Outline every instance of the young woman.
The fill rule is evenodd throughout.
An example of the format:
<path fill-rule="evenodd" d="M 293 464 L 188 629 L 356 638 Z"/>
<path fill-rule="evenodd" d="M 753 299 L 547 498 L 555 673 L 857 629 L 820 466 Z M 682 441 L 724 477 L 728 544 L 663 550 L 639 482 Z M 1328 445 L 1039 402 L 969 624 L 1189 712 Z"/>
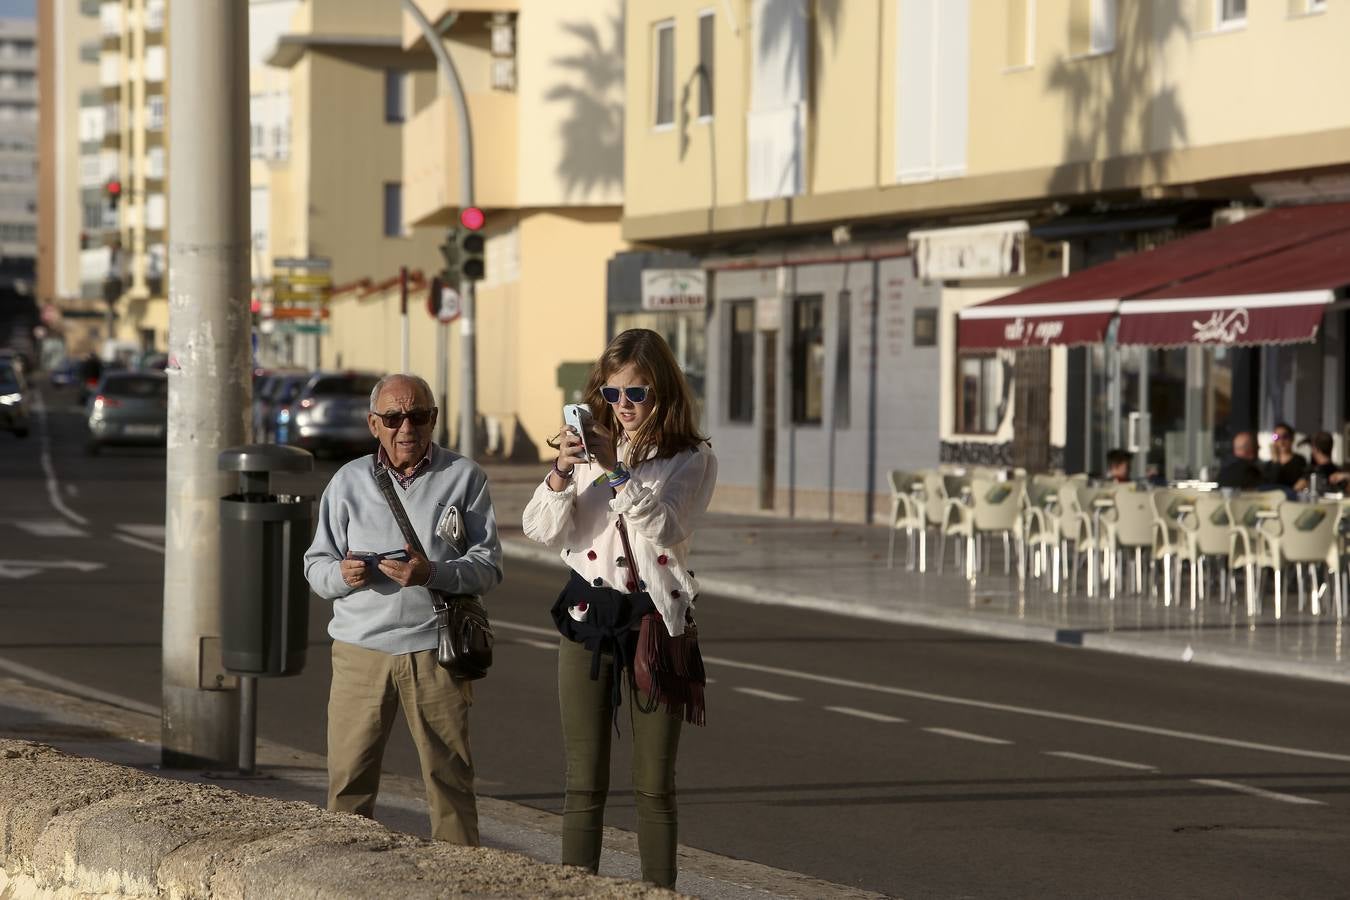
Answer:
<path fill-rule="evenodd" d="M 618 334 L 593 366 L 584 400 L 591 410 L 595 429 L 584 437 L 566 426 L 560 436 L 558 458 L 523 514 L 524 533 L 533 540 L 559 549 L 572 574 L 552 610 L 562 636 L 559 657 L 559 696 L 567 763 L 562 862 L 598 870 L 610 759 L 610 742 L 625 692 L 633 742 L 633 773 L 643 879 L 660 886 L 673 887 L 676 879 L 677 818 L 674 773 L 682 720 L 702 723 L 702 687 L 651 697 L 636 689 L 630 673 L 638 650 L 639 623 L 651 611 L 659 615 L 659 627 L 674 638 L 685 632 L 699 588 L 687 564 L 695 518 L 706 509 L 715 485 L 717 464 L 709 443 L 696 430 L 690 389 L 668 345 L 657 332 L 637 328 Z"/>

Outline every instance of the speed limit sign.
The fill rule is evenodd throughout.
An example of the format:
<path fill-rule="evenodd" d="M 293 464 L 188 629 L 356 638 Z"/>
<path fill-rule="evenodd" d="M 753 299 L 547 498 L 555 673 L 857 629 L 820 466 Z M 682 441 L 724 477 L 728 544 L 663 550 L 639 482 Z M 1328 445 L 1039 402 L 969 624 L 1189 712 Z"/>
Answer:
<path fill-rule="evenodd" d="M 442 286 L 440 292 L 440 302 L 437 314 L 438 320 L 443 323 L 449 323 L 459 318 L 462 312 L 461 296 L 454 288 L 447 286 Z"/>

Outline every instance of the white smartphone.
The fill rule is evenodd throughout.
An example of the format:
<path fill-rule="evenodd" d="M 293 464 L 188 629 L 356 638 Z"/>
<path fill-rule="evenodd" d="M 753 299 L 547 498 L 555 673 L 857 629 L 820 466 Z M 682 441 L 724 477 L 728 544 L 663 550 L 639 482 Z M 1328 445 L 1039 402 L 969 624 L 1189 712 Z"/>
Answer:
<path fill-rule="evenodd" d="M 588 439 L 593 437 L 592 427 L 593 421 L 590 409 L 586 404 L 568 404 L 563 407 L 564 424 L 574 428 L 582 441 L 582 445 L 588 459 L 594 460 L 596 455 L 589 449 Z"/>

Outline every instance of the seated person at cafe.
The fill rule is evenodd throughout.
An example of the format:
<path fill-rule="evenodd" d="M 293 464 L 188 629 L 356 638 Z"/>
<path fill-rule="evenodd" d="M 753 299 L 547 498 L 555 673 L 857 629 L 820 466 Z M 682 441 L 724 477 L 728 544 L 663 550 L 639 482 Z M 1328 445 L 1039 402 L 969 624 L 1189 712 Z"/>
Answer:
<path fill-rule="evenodd" d="M 1131 466 L 1133 454 L 1123 449 L 1113 449 L 1108 451 L 1106 455 L 1107 475 L 1109 481 L 1117 483 L 1126 483 L 1131 481 Z"/>
<path fill-rule="evenodd" d="M 1308 466 L 1307 460 L 1294 450 L 1294 429 L 1288 423 L 1280 422 L 1275 425 L 1271 448 L 1272 460 L 1267 464 L 1265 479 L 1267 483 L 1293 489 L 1305 476 Z"/>
<path fill-rule="evenodd" d="M 1341 486 L 1350 478 L 1350 474 L 1344 471 L 1331 460 L 1334 444 L 1331 433 L 1320 431 L 1304 439 L 1299 443 L 1310 445 L 1312 463 L 1307 473 L 1308 477 L 1303 479 L 1295 486 L 1296 490 L 1305 490 L 1308 486 L 1308 479 L 1315 475 L 1319 478 L 1324 487 L 1330 485 Z"/>
<path fill-rule="evenodd" d="M 1223 465 L 1218 474 L 1217 479 L 1219 487 L 1243 490 L 1255 489 L 1267 483 L 1267 479 L 1257 461 L 1257 449 L 1255 435 L 1249 431 L 1238 432 L 1233 441 L 1233 457 Z"/>

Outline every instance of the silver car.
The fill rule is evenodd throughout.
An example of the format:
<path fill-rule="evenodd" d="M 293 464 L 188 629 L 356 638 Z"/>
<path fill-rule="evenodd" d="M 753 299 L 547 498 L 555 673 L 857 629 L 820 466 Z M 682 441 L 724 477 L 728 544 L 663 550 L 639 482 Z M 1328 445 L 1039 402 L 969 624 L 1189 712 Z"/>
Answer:
<path fill-rule="evenodd" d="M 26 437 L 29 432 L 28 391 L 26 382 L 21 370 L 16 366 L 0 360 L 0 428 L 8 430 L 18 437 Z"/>
<path fill-rule="evenodd" d="M 326 451 L 343 452 L 368 452 L 374 448 L 375 439 L 371 436 L 367 422 L 371 392 L 379 380 L 379 375 L 357 372 L 319 372 L 307 381 L 290 407 L 291 421 L 282 442 L 295 444 L 319 454 Z"/>
<path fill-rule="evenodd" d="M 89 437 L 88 452 L 95 455 L 107 444 L 135 444 L 162 445 L 166 438 L 168 390 L 167 378 L 162 372 L 144 371 L 116 371 L 105 374 L 99 383 L 89 404 L 88 419 Z"/>

